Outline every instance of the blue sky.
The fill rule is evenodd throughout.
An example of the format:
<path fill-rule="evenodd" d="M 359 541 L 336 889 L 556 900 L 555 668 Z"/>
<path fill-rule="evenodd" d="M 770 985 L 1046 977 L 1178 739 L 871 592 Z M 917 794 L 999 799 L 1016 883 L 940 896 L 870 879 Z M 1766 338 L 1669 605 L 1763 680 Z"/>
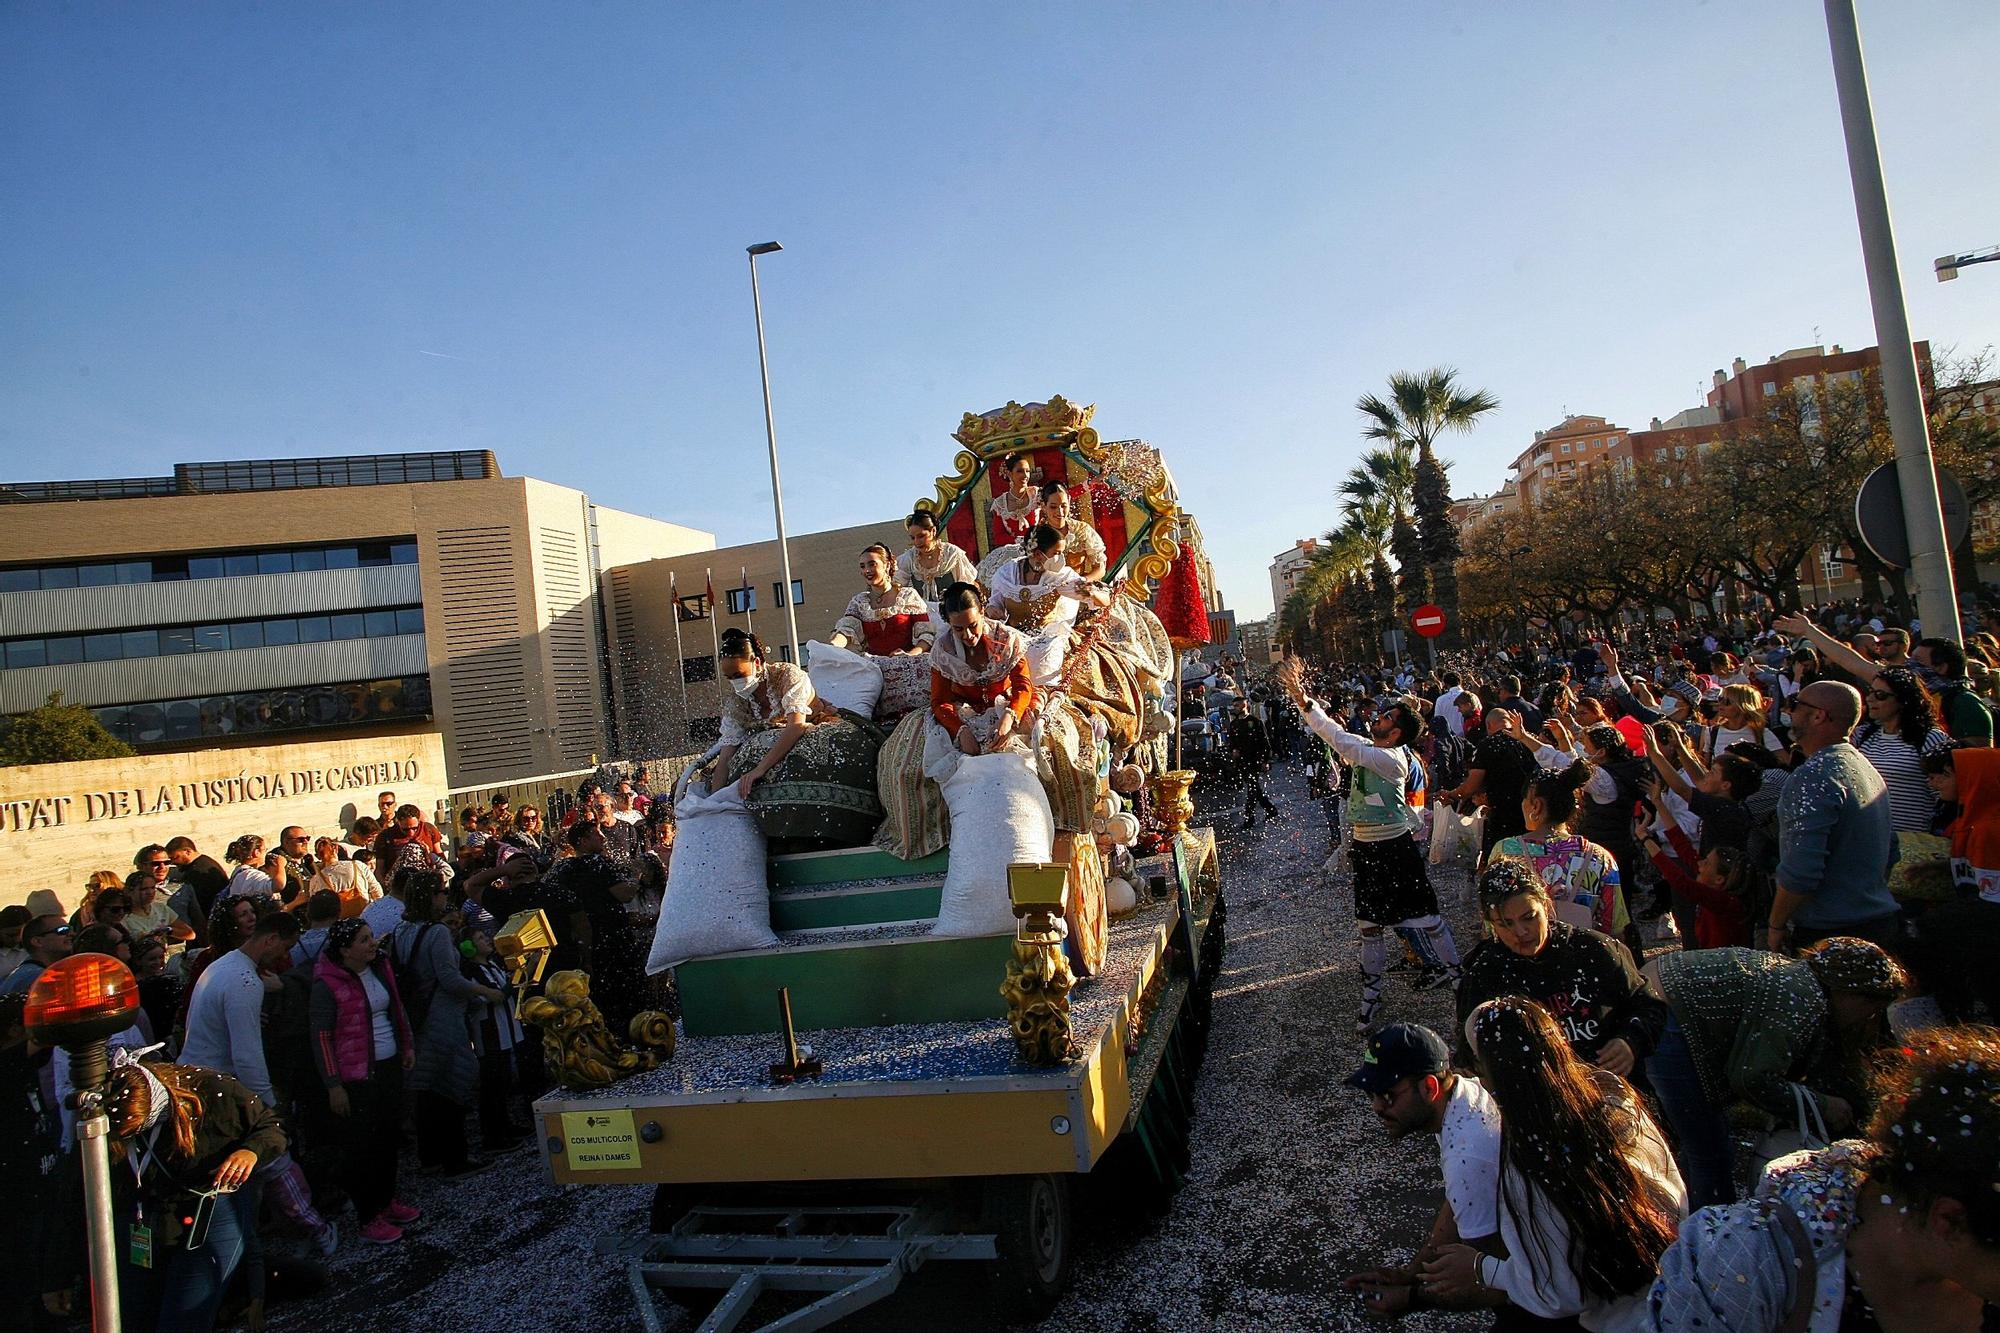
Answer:
<path fill-rule="evenodd" d="M 152 475 L 186 459 L 487 447 L 504 466 L 741 542 L 770 535 L 770 511 L 744 245 L 775 237 L 788 248 L 761 266 L 790 523 L 802 532 L 900 513 L 948 463 L 958 414 L 1057 392 L 1097 404 L 1100 430 L 1160 444 L 1206 534 L 1228 603 L 1253 616 L 1269 609 L 1269 557 L 1336 520 L 1335 486 L 1361 446 L 1353 401 L 1397 369 L 1449 363 L 1504 404 L 1476 434 L 1452 442 L 1458 491 L 1490 489 L 1535 429 L 1586 411 L 1635 427 L 1693 404 L 1712 369 L 1811 342 L 1874 342 L 1819 3 L 1473 4 L 823 5 L 10 5 L 0 19 L 0 477 Z M 1935 284 L 1932 257 L 2000 241 L 2000 102 L 1991 95 L 2000 9 L 1984 0 L 1863 0 L 1862 19 L 1914 330 L 1965 350 L 2000 342 L 2000 264 Z"/>

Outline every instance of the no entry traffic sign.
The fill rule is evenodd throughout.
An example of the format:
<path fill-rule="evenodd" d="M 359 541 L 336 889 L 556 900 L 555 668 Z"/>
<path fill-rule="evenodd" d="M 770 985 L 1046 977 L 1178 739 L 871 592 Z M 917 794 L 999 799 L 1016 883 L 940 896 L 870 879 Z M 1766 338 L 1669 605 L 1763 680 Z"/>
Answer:
<path fill-rule="evenodd" d="M 1412 627 L 1417 634 L 1426 638 L 1433 638 L 1442 634 L 1446 624 L 1445 616 L 1441 609 L 1434 605 L 1427 604 L 1417 608 L 1412 614 L 1411 621 Z"/>

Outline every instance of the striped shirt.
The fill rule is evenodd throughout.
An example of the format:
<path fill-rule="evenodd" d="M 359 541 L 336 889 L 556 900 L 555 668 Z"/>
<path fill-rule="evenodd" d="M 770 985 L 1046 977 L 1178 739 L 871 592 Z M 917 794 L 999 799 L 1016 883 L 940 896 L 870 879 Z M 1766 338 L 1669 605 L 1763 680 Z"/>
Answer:
<path fill-rule="evenodd" d="M 1862 738 L 1855 742 L 1856 747 L 1882 777 L 1890 800 L 1893 828 L 1898 832 L 1931 832 L 1937 799 L 1921 768 L 1921 757 L 1949 746 L 1950 738 L 1943 729 L 1933 728 L 1927 735 L 1921 748 L 1911 746 L 1896 732 L 1874 728 L 1872 724 L 1864 724 Z"/>

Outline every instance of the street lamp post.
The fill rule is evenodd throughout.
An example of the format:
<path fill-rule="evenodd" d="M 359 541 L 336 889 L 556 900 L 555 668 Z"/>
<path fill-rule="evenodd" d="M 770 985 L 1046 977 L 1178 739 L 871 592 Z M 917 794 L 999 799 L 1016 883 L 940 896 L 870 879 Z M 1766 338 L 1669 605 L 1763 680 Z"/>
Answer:
<path fill-rule="evenodd" d="M 1907 318 L 1853 0 L 1823 0 L 1879 350 L 1882 382 L 1893 442 L 1923 633 L 1958 641 L 1960 620 L 1916 361 Z"/>
<path fill-rule="evenodd" d="M 779 252 L 783 247 L 775 241 L 747 246 L 749 261 L 768 446 L 782 591 L 792 662 L 804 666 L 796 620 L 794 591 L 783 505 L 773 409 L 756 265 L 757 256 Z"/>

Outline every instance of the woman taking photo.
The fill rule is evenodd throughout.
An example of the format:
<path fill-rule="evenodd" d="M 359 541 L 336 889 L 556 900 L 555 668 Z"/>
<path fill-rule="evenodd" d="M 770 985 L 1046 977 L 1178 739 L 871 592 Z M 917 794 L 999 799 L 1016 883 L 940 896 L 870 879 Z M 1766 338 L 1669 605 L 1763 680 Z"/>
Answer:
<path fill-rule="evenodd" d="M 1923 772 L 1923 757 L 1951 747 L 1950 737 L 1937 723 L 1936 701 L 1913 670 L 1892 667 L 1877 674 L 1864 694 L 1866 718 L 1855 732 L 1852 743 L 1879 773 L 1887 789 L 1893 826 L 1898 833 L 1930 833 L 1938 802 Z"/>
<path fill-rule="evenodd" d="M 405 915 L 395 931 L 391 948 L 416 1033 L 415 1055 L 406 1083 L 415 1096 L 419 1163 L 453 1178 L 483 1169 L 489 1162 L 469 1156 L 465 1116 L 477 1101 L 478 1067 L 470 1032 L 467 1004 L 474 998 L 500 1001 L 502 994 L 465 978 L 451 929 L 443 923 L 453 896 L 443 877 L 433 872 L 411 869 L 400 876 Z"/>
<path fill-rule="evenodd" d="M 1926 1031 L 1885 1079 L 1879 1108 L 1866 1141 L 1846 1141 L 1775 1163 L 1755 1199 L 1691 1217 L 1665 1255 L 1649 1303 L 1649 1326 L 1660 1333 L 1899 1332 L 1970 1333 L 1993 1326 L 1992 1312 L 2000 1302 L 2000 1040 L 1989 1027 Z"/>
<path fill-rule="evenodd" d="M 1653 1050 L 1667 1021 L 1665 1006 L 1647 988 L 1627 949 L 1605 934 L 1557 921 L 1550 888 L 1519 860 L 1497 859 L 1478 881 L 1479 905 L 1492 935 L 1467 955 L 1456 1002 L 1460 1029 L 1457 1063 L 1469 1068 L 1473 1058 L 1463 1036 L 1463 1023 L 1483 1002 L 1504 995 L 1526 996 L 1549 1009 L 1578 1058 L 1628 1078 Z"/>
<path fill-rule="evenodd" d="M 1667 1146 L 1636 1093 L 1623 1080 L 1578 1060 L 1551 1016 L 1532 1000 L 1511 996 L 1486 1002 L 1473 1011 L 1466 1027 L 1481 1079 L 1501 1115 L 1500 1223 L 1505 1259 L 1456 1243 L 1443 1246 L 1419 1271 L 1424 1291 L 1446 1302 L 1476 1296 L 1482 1287 L 1502 1294 L 1518 1309 L 1542 1319 L 1574 1318 L 1588 1330 L 1621 1330 L 1642 1327 L 1648 1292 L 1687 1208 L 1687 1195 Z"/>
<path fill-rule="evenodd" d="M 240 837 L 229 845 L 225 854 L 227 860 L 235 866 L 225 891 L 225 896 L 244 896 L 269 895 L 282 902 L 289 894 L 297 891 L 296 885 L 288 889 L 286 862 L 276 849 L 267 854 L 265 840 L 260 836 L 252 834 Z"/>
<path fill-rule="evenodd" d="M 359 918 L 345 918 L 330 927 L 324 952 L 315 966 L 310 1002 L 311 1057 L 326 1093 L 327 1122 L 323 1139 L 334 1152 L 340 1182 L 354 1205 L 362 1240 L 385 1245 L 401 1239 L 403 1227 L 421 1218 L 421 1211 L 395 1198 L 404 1076 L 415 1062 L 415 1044 L 392 967 L 381 954 L 371 928 Z"/>
<path fill-rule="evenodd" d="M 207 1333 L 213 1327 L 227 1287 L 255 1234 L 260 1191 L 252 1181 L 252 1171 L 284 1154 L 287 1141 L 276 1113 L 231 1077 L 192 1065 L 121 1063 L 110 1072 L 101 1096 L 109 1128 L 116 1233 L 120 1239 L 120 1289 L 124 1327 L 175 1333 Z M 204 1234 L 193 1237 L 186 1219 L 203 1218 Z M 251 1276 L 252 1293 L 261 1293 L 261 1272 Z"/>

